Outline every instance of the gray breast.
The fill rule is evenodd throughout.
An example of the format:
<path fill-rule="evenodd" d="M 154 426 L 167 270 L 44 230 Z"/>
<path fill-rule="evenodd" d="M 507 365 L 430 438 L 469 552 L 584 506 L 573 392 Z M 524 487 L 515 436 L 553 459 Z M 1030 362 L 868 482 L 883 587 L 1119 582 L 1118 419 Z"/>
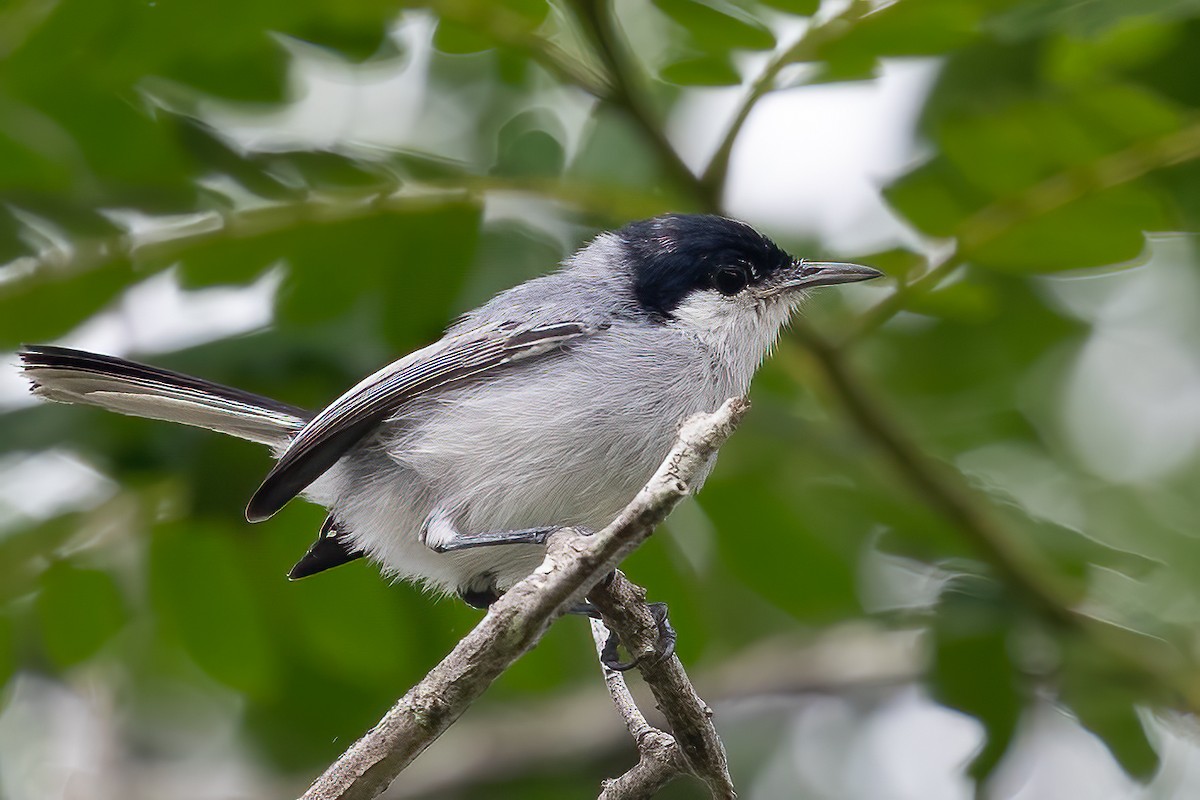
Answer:
<path fill-rule="evenodd" d="M 732 390 L 719 368 L 703 350 L 666 328 L 625 323 L 568 350 L 498 374 L 485 383 L 448 392 L 408 412 L 404 432 L 389 443 L 390 456 L 416 473 L 467 533 L 557 524 L 599 527 L 608 523 L 644 484 L 674 441 L 679 422 L 695 412 L 714 409 Z"/>

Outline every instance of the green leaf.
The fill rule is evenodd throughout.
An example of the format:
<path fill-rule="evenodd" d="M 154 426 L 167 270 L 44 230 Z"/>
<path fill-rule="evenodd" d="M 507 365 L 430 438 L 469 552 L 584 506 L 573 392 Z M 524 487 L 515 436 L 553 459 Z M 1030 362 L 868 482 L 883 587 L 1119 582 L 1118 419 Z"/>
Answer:
<path fill-rule="evenodd" d="M 521 20 L 531 30 L 540 25 L 550 13 L 551 7 L 549 0 L 485 0 L 485 2 L 491 2 L 512 12 L 513 16 Z"/>
<path fill-rule="evenodd" d="M 375 12 L 368 12 L 369 16 L 359 15 L 348 15 L 342 18 L 313 19 L 298 25 L 291 33 L 294 37 L 330 50 L 337 56 L 357 63 L 372 62 L 378 63 L 386 59 L 395 59 L 401 55 L 401 51 L 384 26 L 375 24 Z M 338 4 L 327 4 L 329 10 L 337 10 Z"/>
<path fill-rule="evenodd" d="M 1190 109 L 1200 105 L 1200 82 L 1191 79 L 1200 69 L 1200 48 L 1196 48 L 1196 40 L 1200 33 L 1200 18 L 1193 18 L 1172 27 L 1163 38 L 1153 57 L 1146 56 L 1126 70 L 1130 78 L 1148 86 L 1161 95 Z"/>
<path fill-rule="evenodd" d="M 47 153 L 40 139 L 37 115 L 25 108 L 23 115 L 18 107 L 8 110 L 0 120 L 0 185 L 6 193 L 47 192 L 63 192 L 69 189 L 73 180 L 72 167 L 77 169 L 79 165 L 55 158 L 53 153 Z"/>
<path fill-rule="evenodd" d="M 990 241 L 972 250 L 969 255 L 972 261 L 1005 271 L 1043 273 L 1132 261 L 1145 249 L 1145 231 L 1164 230 L 1172 217 L 1159 196 L 1138 186 L 1128 185 L 1097 194 L 1086 195 L 1060 208 L 1021 220 Z"/>
<path fill-rule="evenodd" d="M 1001 313 L 976 319 L 954 316 L 930 318 L 929 324 L 893 329 L 892 335 L 879 342 L 881 350 L 874 355 L 873 378 L 896 408 L 897 417 L 908 420 L 930 452 L 958 454 L 1007 441 L 1038 441 L 1026 415 L 1016 410 L 1025 402 L 1017 399 L 1023 381 L 1030 381 L 1030 368 L 1086 333 L 1087 327 L 1066 317 L 1050 303 L 1041 287 L 1023 277 L 981 269 L 970 269 L 966 278 L 971 284 L 983 287 L 992 298 L 988 302 Z M 1029 523 L 1016 521 L 1016 531 L 1026 533 Z"/>
<path fill-rule="evenodd" d="M 1131 17 L 1161 20 L 1200 15 L 1200 3 L 1195 0 L 1142 0 L 1133 6 L 1123 0 L 1088 0 L 1066 4 L 1058 0 L 1027 0 L 989 19 L 988 28 L 999 36 L 1012 39 L 1027 38 L 1048 33 L 1063 33 L 1083 37 L 1094 37 L 1119 24 L 1128 22 Z"/>
<path fill-rule="evenodd" d="M 1172 211 L 1177 229 L 1192 232 L 1200 231 L 1200 161 L 1193 161 L 1156 173 L 1153 177 L 1154 181 L 1161 184 L 1170 195 L 1173 201 Z"/>
<path fill-rule="evenodd" d="M 45 652 L 58 667 L 68 667 L 81 663 L 92 656 L 121 629 L 127 617 L 126 607 L 119 590 L 110 574 L 99 570 L 83 569 L 61 560 L 48 568 L 40 578 L 36 606 Z"/>
<path fill-rule="evenodd" d="M 1124 770 L 1133 778 L 1145 782 L 1153 778 L 1161 765 L 1160 756 L 1150 742 L 1135 705 L 1117 702 L 1111 697 L 1109 688 L 1097 686 L 1088 694 L 1075 696 L 1071 707 L 1083 725 L 1097 735 L 1104 743 Z"/>
<path fill-rule="evenodd" d="M 741 78 L 731 61 L 727 58 L 715 56 L 700 56 L 670 63 L 660 71 L 659 77 L 666 82 L 687 86 L 720 86 L 737 85 L 741 83 Z"/>
<path fill-rule="evenodd" d="M 296 611 L 291 618 L 295 635 L 315 661 L 341 679 L 387 687 L 394 684 L 396 677 L 408 673 L 413 662 L 411 649 L 406 647 L 405 634 L 414 627 L 413 621 L 404 618 L 386 582 L 380 580 L 376 567 L 364 563 L 354 567 L 338 568 L 311 580 L 304 580 L 285 586 Z M 354 609 L 354 614 L 347 614 L 347 609 Z"/>
<path fill-rule="evenodd" d="M 299 174 L 307 186 L 319 190 L 335 192 L 352 192 L 358 194 L 368 191 L 383 191 L 395 188 L 395 179 L 383 168 L 370 162 L 345 156 L 334 152 L 319 150 L 307 151 L 296 151 L 274 157 L 272 167 L 279 171 L 289 170 Z"/>
<path fill-rule="evenodd" d="M 662 166 L 646 142 L 625 116 L 610 108 L 600 107 L 585 131 L 580 151 L 570 164 L 568 177 L 584 182 L 593 182 L 605 186 L 623 186 L 631 189 L 662 185 L 665 181 Z"/>
<path fill-rule="evenodd" d="M 820 0 L 758 0 L 761 4 L 796 15 L 803 16 L 811 16 L 816 13 L 820 5 Z"/>
<path fill-rule="evenodd" d="M 1063 675 L 1058 696 L 1077 717 L 1082 725 L 1097 735 L 1105 744 L 1123 769 L 1133 778 L 1144 782 L 1153 777 L 1160 765 L 1160 757 L 1150 742 L 1137 710 L 1138 704 L 1160 701 L 1161 687 L 1143 684 L 1142 680 L 1108 654 L 1079 639 L 1065 641 Z"/>
<path fill-rule="evenodd" d="M 152 74 L 188 84 L 202 91 L 234 99 L 281 100 L 288 56 L 273 32 L 349 49 L 356 58 L 377 51 L 400 4 L 394 0 L 356 0 L 339 4 L 308 1 L 243 3 L 238 0 L 211 0 L 148 4 L 127 0 L 97 3 L 86 0 L 62 0 L 43 24 L 35 28 L 11 57 L 15 83 L 45 87 L 78 77 L 110 92 L 128 92 L 141 77 Z M 95 60 L 96 52 L 107 52 L 108 58 Z"/>
<path fill-rule="evenodd" d="M 936 55 L 964 46 L 976 38 L 982 14 L 982 4 L 955 0 L 921 0 L 921 2 L 897 2 L 883 6 L 848 25 L 843 26 L 817 41 L 812 52 L 812 60 L 825 63 L 827 69 L 839 73 L 859 74 L 866 64 L 873 64 L 881 57 Z"/>
<path fill-rule="evenodd" d="M 277 103 L 286 99 L 283 91 L 287 75 L 288 62 L 285 51 L 278 42 L 264 36 L 255 48 L 220 59 L 213 59 L 204 54 L 183 57 L 171 65 L 168 75 L 173 79 L 206 94 L 219 96 L 228 100 L 249 103 Z"/>
<path fill-rule="evenodd" d="M 148 208 L 158 204 L 179 206 L 180 201 L 195 195 L 185 182 L 194 173 L 191 165 L 172 139 L 170 127 L 154 119 L 141 104 L 130 103 L 126 98 L 93 85 L 87 76 L 63 77 L 64 84 L 37 96 L 39 112 L 55 134 L 41 142 L 23 142 L 71 166 L 74 197 L 96 203 L 100 186 L 131 205 L 135 198 L 140 206 Z"/>
<path fill-rule="evenodd" d="M 560 173 L 565 163 L 565 154 L 562 144 L 545 126 L 551 123 L 533 111 L 512 118 L 501 129 L 497 138 L 498 156 L 493 172 L 501 175 L 555 177 Z"/>
<path fill-rule="evenodd" d="M 919 229 L 931 235 L 949 237 L 969 235 L 962 245 L 965 256 L 975 263 L 999 270 L 1023 273 L 1042 273 L 1125 262 L 1137 257 L 1144 248 L 1144 232 L 1170 229 L 1175 213 L 1162 196 L 1147 185 L 1133 183 L 1098 192 L 1080 178 L 1070 194 L 1061 194 L 1072 179 L 1070 173 L 1047 188 L 1040 184 L 999 197 L 979 184 L 988 182 L 977 169 L 973 181 L 941 157 L 909 173 L 884 191 L 889 202 Z M 1037 207 L 1046 191 L 1054 192 L 1053 201 L 1044 209 Z M 977 213 L 989 209 L 981 237 Z M 989 171 L 998 184 L 1008 182 L 1000 171 Z"/>
<path fill-rule="evenodd" d="M 16 670 L 17 662 L 15 626 L 9 613 L 0 612 L 0 696 L 4 695 L 3 690 Z M 0 697 L 0 705 L 2 705 L 2 697 Z"/>
<path fill-rule="evenodd" d="M 965 322 L 979 322 L 991 319 L 1001 310 L 997 294 L 990 286 L 966 281 L 959 281 L 936 291 L 920 293 L 910 299 L 906 305 L 909 310 L 922 314 Z"/>
<path fill-rule="evenodd" d="M 1069 114 L 1044 104 L 1014 104 L 991 113 L 956 117 L 948 116 L 938 121 L 936 136 L 945 159 L 961 178 L 991 198 L 1001 198 L 1016 195 L 1044 179 L 1061 172 L 1070 166 L 1090 163 L 1110 152 L 1111 148 L 1097 139 L 1094 133 Z"/>
<path fill-rule="evenodd" d="M 227 530 L 205 524 L 175 524 L 155 528 L 150 550 L 150 585 L 155 608 L 159 610 L 163 623 L 176 633 L 193 660 L 216 680 L 252 696 L 264 696 L 274 688 L 277 667 L 271 645 L 271 633 L 242 563 L 245 557 Z"/>
<path fill-rule="evenodd" d="M 884 190 L 884 196 L 892 207 L 918 229 L 933 236 L 944 237 L 954 236 L 962 222 L 988 204 L 990 199 L 984 191 L 970 183 L 943 158 L 934 158 L 895 181 Z"/>
<path fill-rule="evenodd" d="M 41 573 L 46 569 L 45 554 L 53 552 L 64 544 L 76 532 L 78 521 L 77 515 L 62 515 L 6 533 L 0 540 L 0 604 L 8 603 L 30 595 L 37 590 Z M 0 420 L 7 426 L 10 422 L 9 417 L 17 416 L 19 421 L 11 427 L 20 431 L 28 431 L 30 427 L 20 414 L 14 415 L 0 415 Z M 5 446 L 14 436 L 6 436 L 12 432 L 4 429 Z M 47 437 L 44 432 L 39 438 L 44 442 Z"/>
<path fill-rule="evenodd" d="M 965 179 L 997 199 L 1021 193 L 1043 180 L 1078 170 L 1084 172 L 1122 150 L 1177 131 L 1182 121 L 1177 109 L 1161 99 L 1134 86 L 1115 86 L 1064 96 L 995 103 L 986 112 L 942 115 L 933 125 L 944 156 Z"/>
<path fill-rule="evenodd" d="M 452 302 L 463 284 L 465 272 L 471 262 L 478 235 L 480 208 L 467 204 L 405 213 L 384 213 L 332 225 L 307 227 L 292 231 L 277 241 L 293 269 L 280 294 L 279 323 L 303 329 L 356 309 L 371 309 L 380 314 L 381 330 L 395 349 L 406 350 L 437 335 L 453 315 Z M 405 314 L 394 313 L 388 304 L 399 297 L 405 302 Z M 355 243 L 348 251 L 346 242 Z"/>
<path fill-rule="evenodd" d="M 1002 759 L 1012 741 L 1024 704 L 1019 677 L 1012 664 L 1009 643 L 1012 625 L 1010 603 L 995 584 L 982 579 L 961 577 L 949 584 L 942 597 L 934 627 L 934 650 L 931 677 L 933 693 L 939 702 L 973 716 L 985 726 L 986 742 L 969 767 L 968 773 L 978 781 L 985 781 Z"/>
<path fill-rule="evenodd" d="M 65 242 L 68 248 L 74 247 L 89 255 L 96 253 L 101 255 L 124 234 L 124 230 L 95 209 L 61 194 L 22 194 L 13 197 L 10 207 L 13 213 L 19 215 L 31 227 L 44 231 L 49 227 L 55 246 Z M 26 232 L 30 239 L 39 240 L 42 234 Z"/>
<path fill-rule="evenodd" d="M 176 135 L 181 146 L 199 162 L 205 164 L 209 170 L 224 174 L 234 179 L 243 187 L 259 197 L 277 202 L 298 200 L 300 194 L 299 187 L 287 184 L 269 170 L 274 159 L 270 157 L 243 155 L 232 148 L 207 124 L 189 117 L 169 115 L 163 112 L 163 119 L 174 122 Z M 286 161 L 286 156 L 278 156 L 279 160 Z"/>
<path fill-rule="evenodd" d="M 765 25 L 731 5 L 715 2 L 711 4 L 690 0 L 654 0 L 654 5 L 675 22 L 688 30 L 695 42 L 701 49 L 713 53 L 723 53 L 733 49 L 768 50 L 775 47 L 775 37 Z"/>
<path fill-rule="evenodd" d="M 906 248 L 899 247 L 875 252 L 855 257 L 859 263 L 879 269 L 889 276 L 904 279 L 911 279 L 923 271 L 927 263 L 927 257 Z"/>
<path fill-rule="evenodd" d="M 475 29 L 452 20 L 439 18 L 432 43 L 436 49 L 446 54 L 470 54 L 485 51 L 495 46 L 491 40 Z"/>
<path fill-rule="evenodd" d="M 838 485 L 848 482 L 842 474 L 825 474 L 818 480 L 805 456 L 812 453 L 812 447 L 799 451 L 794 440 L 803 436 L 795 427 L 780 427 L 782 419 L 768 419 L 761 404 L 756 405 L 756 423 L 767 429 L 759 431 L 748 425 L 724 448 L 722 468 L 708 481 L 698 501 L 716 528 L 721 565 L 751 590 L 763 596 L 775 606 L 808 623 L 843 618 L 859 609 L 854 574 L 861 542 L 876 520 L 856 496 Z M 755 530 L 779 531 L 770 543 L 768 558 L 759 547 L 746 547 L 745 532 Z M 780 430 L 790 431 L 788 436 L 780 436 Z M 836 469 L 826 463 L 825 470 Z"/>
<path fill-rule="evenodd" d="M 98 268 L 64 273 L 42 266 L 31 276 L 0 285 L 0 346 L 12 349 L 21 342 L 53 340 L 65 334 L 111 302 L 127 287 L 144 277 L 135 273 L 128 263 L 119 261 Z"/>
<path fill-rule="evenodd" d="M 17 258 L 31 254 L 27 243 L 23 240 L 24 226 L 14 217 L 9 209 L 0 206 L 0 269 L 16 260 Z"/>
<path fill-rule="evenodd" d="M 1130 83 L 1115 83 L 1109 85 L 1093 87 L 1072 97 L 1072 110 L 1088 124 L 1102 128 L 1119 145 L 1129 146 L 1138 144 L 1145 140 L 1169 135 L 1181 129 L 1185 123 L 1186 113 L 1172 101 L 1146 87 Z"/>

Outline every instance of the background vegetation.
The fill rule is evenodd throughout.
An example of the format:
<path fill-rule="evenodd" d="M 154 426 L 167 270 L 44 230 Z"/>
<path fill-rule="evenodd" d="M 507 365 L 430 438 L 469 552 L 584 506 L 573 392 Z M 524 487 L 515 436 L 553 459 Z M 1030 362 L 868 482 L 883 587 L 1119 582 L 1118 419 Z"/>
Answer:
<path fill-rule="evenodd" d="M 1199 709 L 1200 283 L 1192 232 L 1200 225 L 1200 4 L 1189 0 L 899 0 L 889 3 L 800 0 L 441 0 L 413 5 L 386 0 L 6 0 L 0 10 L 0 348 L 54 340 L 118 352 L 317 408 L 382 363 L 436 337 L 450 318 L 510 284 L 546 270 L 597 231 L 664 210 L 738 212 L 800 254 L 858 259 L 888 272 L 888 285 L 821 294 L 758 379 L 753 410 L 702 495 L 626 566 L 630 575 L 671 605 L 681 655 L 714 705 L 744 797 L 964 797 L 976 778 L 997 797 L 1180 796 L 1200 790 L 1190 714 Z M 384 582 L 363 562 L 293 585 L 282 576 L 315 536 L 322 512 L 299 504 L 251 529 L 241 510 L 269 463 L 256 447 L 198 431 L 75 408 L 32 406 L 12 369 L 0 399 L 0 797 L 261 797 L 294 794 L 473 625 L 477 612 Z M 394 788 L 394 796 L 583 797 L 632 756 L 604 699 L 585 625 L 566 620 Z M 754 157 L 778 164 L 776 180 L 836 197 L 837 177 L 820 185 L 794 170 L 788 130 L 838 122 L 803 116 L 812 93 L 878 85 L 880 72 L 914 65 L 925 78 L 915 124 L 898 112 L 882 124 L 908 160 L 869 189 L 891 209 L 836 237 L 812 209 L 736 181 Z M 740 148 L 768 103 L 784 130 Z"/>

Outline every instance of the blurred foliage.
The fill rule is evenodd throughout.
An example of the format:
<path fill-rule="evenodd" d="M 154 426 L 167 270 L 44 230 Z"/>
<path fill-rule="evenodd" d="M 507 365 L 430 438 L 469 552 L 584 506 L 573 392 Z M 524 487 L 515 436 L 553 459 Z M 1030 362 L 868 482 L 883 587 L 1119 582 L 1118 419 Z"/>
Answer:
<path fill-rule="evenodd" d="M 732 152 L 754 101 L 808 84 L 871 80 L 885 58 L 932 57 L 940 65 L 914 134 L 928 156 L 882 190 L 896 215 L 920 235 L 859 258 L 888 272 L 892 292 L 872 309 L 823 295 L 755 384 L 755 409 L 698 501 L 714 539 L 708 559 L 688 552 L 682 523 L 629 560 L 628 571 L 671 605 L 684 661 L 703 666 L 777 633 L 864 617 L 929 631 L 933 697 L 982 721 L 989 737 L 970 773 L 984 780 L 1003 759 L 1032 700 L 1049 696 L 1100 737 L 1129 774 L 1147 779 L 1159 764 L 1138 709 L 1200 709 L 1195 655 L 1200 614 L 1196 443 L 1168 467 L 1122 480 L 1082 451 L 1067 406 L 1072 360 L 1092 342 L 1096 318 L 1077 314 L 1049 273 L 1145 263 L 1148 232 L 1194 231 L 1200 223 L 1200 3 L 1038 0 L 908 0 L 817 4 L 816 0 L 638 0 L 610 5 L 590 0 L 290 0 L 8 0 L 0 13 L 0 347 L 59 339 L 114 313 L 127 291 L 168 269 L 185 289 L 250 285 L 274 268 L 281 273 L 270 329 L 152 355 L 155 363 L 315 407 L 381 364 L 432 339 L 456 313 L 554 264 L 593 232 L 662 210 L 720 210 Z M 22 671 L 68 681 L 91 670 L 112 679 L 125 707 L 120 728 L 134 742 L 158 725 L 153 699 L 179 685 L 241 698 L 240 735 L 271 769 L 299 784 L 337 754 L 468 630 L 477 613 L 383 581 L 362 562 L 292 585 L 283 576 L 318 531 L 319 510 L 296 506 L 249 530 L 240 509 L 269 462 L 255 447 L 200 432 L 83 409 L 37 405 L 0 414 L 3 454 L 69 453 L 114 481 L 104 501 L 0 519 L 0 681 Z M 416 84 L 418 125 L 386 146 L 340 135 L 244 136 L 305 102 L 304 70 L 315 65 L 359 75 L 390 74 Z M 585 628 L 566 621 L 498 683 L 485 702 L 499 706 L 596 680 Z M 687 169 L 663 132 L 670 113 L 701 87 L 746 83 L 749 99 L 699 178 Z M 916 563 L 943 576 L 941 595 L 884 609 L 873 603 L 868 562 Z M 584 767 L 484 789 L 481 796 L 564 797 L 620 765 Z M 817 256 L 824 245 L 791 230 L 771 231 L 796 251 Z M 1097 412 L 1082 435 L 1104 441 L 1116 421 Z M 1194 364 L 1200 356 L 1195 326 L 1174 346 Z M 401 26 L 432 46 L 421 62 Z"/>

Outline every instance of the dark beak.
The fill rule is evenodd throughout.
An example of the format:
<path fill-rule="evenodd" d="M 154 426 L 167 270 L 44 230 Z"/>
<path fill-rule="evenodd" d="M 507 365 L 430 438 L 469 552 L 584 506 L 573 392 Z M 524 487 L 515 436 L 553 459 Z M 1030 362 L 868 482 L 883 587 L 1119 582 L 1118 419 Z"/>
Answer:
<path fill-rule="evenodd" d="M 885 274 L 874 268 L 855 264 L 838 262 L 812 262 L 800 260 L 796 262 L 785 279 L 777 287 L 777 291 L 789 291 L 795 289 L 804 289 L 856 282 L 882 277 Z"/>

